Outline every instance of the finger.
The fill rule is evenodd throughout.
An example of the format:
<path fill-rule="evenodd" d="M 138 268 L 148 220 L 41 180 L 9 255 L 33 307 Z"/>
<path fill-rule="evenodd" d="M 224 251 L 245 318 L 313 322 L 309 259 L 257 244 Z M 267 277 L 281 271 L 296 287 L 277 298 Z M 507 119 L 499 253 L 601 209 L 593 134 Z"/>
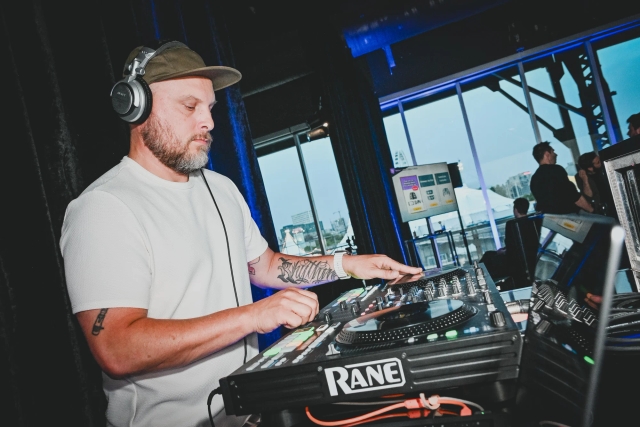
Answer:
<path fill-rule="evenodd" d="M 398 262 L 387 257 L 382 267 L 397 271 L 402 274 L 417 274 L 421 272 L 423 268 L 417 267 L 412 267 Z"/>
<path fill-rule="evenodd" d="M 314 293 L 309 291 L 293 288 L 286 290 L 289 292 L 284 294 L 285 297 L 294 301 L 304 304 L 308 305 L 310 307 L 318 307 L 318 302 L 317 295 Z"/>
<path fill-rule="evenodd" d="M 294 311 L 297 314 L 305 319 L 313 318 L 319 310 L 319 306 L 316 294 L 306 291 L 296 290 L 283 295 L 285 297 L 282 302 L 283 308 Z"/>

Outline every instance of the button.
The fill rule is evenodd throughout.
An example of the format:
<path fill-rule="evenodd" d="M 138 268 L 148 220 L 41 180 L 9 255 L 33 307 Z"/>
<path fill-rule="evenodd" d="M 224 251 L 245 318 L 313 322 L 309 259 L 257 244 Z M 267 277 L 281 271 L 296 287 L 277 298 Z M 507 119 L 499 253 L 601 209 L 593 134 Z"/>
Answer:
<path fill-rule="evenodd" d="M 270 349 L 269 349 L 263 353 L 264 357 L 271 357 L 277 355 L 279 352 L 280 354 L 281 348 L 279 347 L 274 347 Z"/>
<path fill-rule="evenodd" d="M 269 368 L 270 367 L 274 365 L 274 364 L 279 360 L 274 358 L 268 361 L 263 366 L 262 364 L 261 369 Z"/>
<path fill-rule="evenodd" d="M 246 368 L 246 371 L 251 371 L 255 369 L 256 367 L 260 365 L 261 361 L 259 361 Z"/>
<path fill-rule="evenodd" d="M 430 334 L 427 336 L 427 340 L 430 341 L 432 341 L 438 339 L 438 334 L 433 333 L 435 334 Z"/>
<path fill-rule="evenodd" d="M 452 339 L 456 338 L 458 334 L 456 330 L 450 330 L 445 333 L 445 335 L 448 339 Z"/>
<path fill-rule="evenodd" d="M 584 356 L 583 359 L 588 363 L 593 365 L 594 364 L 594 360 L 588 356 Z"/>
<path fill-rule="evenodd" d="M 326 324 L 330 324 L 332 320 L 332 317 L 330 312 L 325 312 L 324 315 L 324 319 Z"/>

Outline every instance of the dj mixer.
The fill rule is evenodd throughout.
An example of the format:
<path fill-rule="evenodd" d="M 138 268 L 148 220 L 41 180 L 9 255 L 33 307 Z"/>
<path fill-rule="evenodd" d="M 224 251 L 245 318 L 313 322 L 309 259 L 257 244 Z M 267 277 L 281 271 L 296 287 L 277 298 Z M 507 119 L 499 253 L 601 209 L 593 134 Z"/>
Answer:
<path fill-rule="evenodd" d="M 321 310 L 314 320 L 292 331 L 234 372 L 220 381 L 226 414 L 242 415 L 371 398 L 392 394 L 421 392 L 517 379 L 522 348 L 522 336 L 483 264 L 445 269 L 426 270 L 420 277 L 413 276 L 390 282 L 365 286 L 347 291 Z"/>

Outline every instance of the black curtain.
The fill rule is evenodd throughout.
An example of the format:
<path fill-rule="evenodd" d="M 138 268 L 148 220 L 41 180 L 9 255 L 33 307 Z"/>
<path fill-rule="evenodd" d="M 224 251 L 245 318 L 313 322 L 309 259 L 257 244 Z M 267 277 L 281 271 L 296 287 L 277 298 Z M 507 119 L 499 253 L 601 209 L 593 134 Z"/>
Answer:
<path fill-rule="evenodd" d="M 94 180 L 120 161 L 128 153 L 128 125 L 118 119 L 111 110 L 109 94 L 114 82 L 121 78 L 123 63 L 131 49 L 151 39 L 175 39 L 186 43 L 201 54 L 208 65 L 233 65 L 233 57 L 224 32 L 224 13 L 215 1 L 125 1 L 71 0 L 60 2 L 22 0 L 2 3 L 0 11 L 2 65 L 0 75 L 4 83 L 2 125 L 4 135 L 0 158 L 0 175 L 3 185 L 0 219 L 0 374 L 0 424 L 8 426 L 38 426 L 52 424 L 87 427 L 104 425 L 104 400 L 99 369 L 90 354 L 69 305 L 59 244 L 60 233 L 66 206 Z M 212 168 L 232 178 L 245 196 L 262 231 L 273 249 L 278 247 L 239 89 L 233 87 L 218 93 L 219 104 L 216 108 Z M 257 299 L 263 295 L 255 288 Z"/>
<path fill-rule="evenodd" d="M 402 244 L 403 234 L 410 235 L 408 226 L 402 223 L 391 179 L 392 158 L 385 132 L 381 110 L 370 80 L 363 70 L 358 68 L 338 27 L 338 17 L 328 12 L 319 11 L 305 21 L 304 41 L 311 66 L 322 80 L 322 109 L 330 123 L 329 130 L 333 149 L 355 235 L 358 254 L 385 254 L 400 262 L 407 263 L 409 260 Z"/>

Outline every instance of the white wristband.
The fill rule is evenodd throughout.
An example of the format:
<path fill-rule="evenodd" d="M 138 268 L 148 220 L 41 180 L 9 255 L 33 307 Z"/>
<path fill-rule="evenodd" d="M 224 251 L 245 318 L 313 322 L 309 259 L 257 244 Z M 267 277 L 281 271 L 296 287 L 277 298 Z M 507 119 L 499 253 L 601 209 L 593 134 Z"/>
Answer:
<path fill-rule="evenodd" d="M 343 268 L 342 263 L 342 259 L 345 254 L 348 254 L 345 252 L 335 252 L 334 255 L 334 270 L 340 280 L 344 280 L 349 278 L 351 277 L 348 273 L 347 274 Z"/>

